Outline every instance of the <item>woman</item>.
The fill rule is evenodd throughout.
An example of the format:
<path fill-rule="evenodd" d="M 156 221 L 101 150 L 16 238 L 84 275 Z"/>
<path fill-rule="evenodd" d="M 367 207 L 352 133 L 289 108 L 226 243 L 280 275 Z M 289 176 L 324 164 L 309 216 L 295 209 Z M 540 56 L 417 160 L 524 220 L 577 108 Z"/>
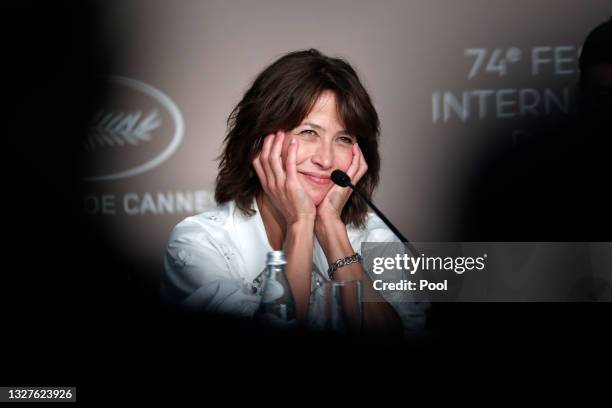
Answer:
<path fill-rule="evenodd" d="M 215 191 L 217 206 L 201 214 L 186 219 L 175 227 L 168 242 L 165 261 L 165 273 L 162 279 L 162 296 L 168 301 L 192 309 L 249 317 L 253 315 L 259 303 L 261 278 L 267 252 L 282 249 L 287 257 L 286 273 L 295 299 L 298 320 L 315 327 L 321 322 L 322 310 L 321 291 L 315 290 L 325 279 L 329 279 L 328 267 L 336 261 L 360 252 L 361 242 L 389 242 L 398 240 L 377 216 L 367 212 L 367 204 L 348 189 L 336 186 L 329 177 L 334 168 L 346 172 L 356 186 L 370 196 L 378 183 L 380 163 L 378 148 L 379 120 L 369 96 L 352 67 L 342 59 L 327 57 L 315 49 L 286 54 L 260 73 L 230 116 Z M 364 302 L 364 328 L 371 332 L 396 332 L 403 328 L 418 328 L 424 324 L 424 313 L 419 305 L 409 302 L 391 305 L 381 298 L 379 302 Z M 332 275 L 333 280 L 370 280 L 361 263 L 355 262 L 338 268 Z"/>

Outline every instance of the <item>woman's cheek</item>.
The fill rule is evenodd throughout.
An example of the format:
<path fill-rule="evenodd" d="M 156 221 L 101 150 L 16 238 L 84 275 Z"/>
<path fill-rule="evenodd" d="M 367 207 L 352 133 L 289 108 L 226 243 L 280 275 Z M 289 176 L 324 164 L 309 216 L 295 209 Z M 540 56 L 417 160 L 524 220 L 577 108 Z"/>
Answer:
<path fill-rule="evenodd" d="M 352 149 L 345 149 L 339 156 L 340 159 L 338 163 L 338 168 L 344 172 L 346 172 L 350 166 L 352 161 Z"/>

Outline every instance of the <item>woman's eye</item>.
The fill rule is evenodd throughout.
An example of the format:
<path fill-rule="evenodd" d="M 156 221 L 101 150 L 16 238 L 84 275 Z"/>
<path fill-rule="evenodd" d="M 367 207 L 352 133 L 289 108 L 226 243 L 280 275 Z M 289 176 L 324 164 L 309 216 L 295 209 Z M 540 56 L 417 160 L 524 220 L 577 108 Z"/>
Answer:
<path fill-rule="evenodd" d="M 338 140 L 342 141 L 343 143 L 352 144 L 353 144 L 353 140 L 351 138 L 347 137 L 340 137 Z"/>
<path fill-rule="evenodd" d="M 307 130 L 303 130 L 303 131 L 299 133 L 302 134 L 316 135 L 316 132 L 312 130 L 308 129 Z M 306 132 L 311 132 L 309 133 Z"/>

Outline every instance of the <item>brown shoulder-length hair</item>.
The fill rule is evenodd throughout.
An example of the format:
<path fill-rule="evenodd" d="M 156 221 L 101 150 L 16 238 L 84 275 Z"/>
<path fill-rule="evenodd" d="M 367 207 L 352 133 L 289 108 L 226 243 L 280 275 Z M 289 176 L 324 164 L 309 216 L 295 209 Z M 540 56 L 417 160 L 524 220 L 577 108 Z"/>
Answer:
<path fill-rule="evenodd" d="M 234 200 L 238 208 L 246 215 L 253 215 L 252 200 L 262 189 L 260 182 L 252 166 L 252 162 L 260 150 L 264 136 L 280 130 L 290 131 L 299 126 L 324 91 L 333 91 L 337 101 L 338 115 L 347 130 L 356 137 L 369 169 L 356 185 L 370 198 L 379 181 L 380 161 L 378 146 L 380 127 L 378 115 L 367 92 L 354 69 L 344 59 L 328 57 L 315 49 L 286 53 L 261 72 L 227 119 L 227 134 L 224 140 L 223 152 L 219 157 L 219 172 L 216 179 L 215 198 L 218 204 Z M 357 195 L 352 193 L 340 216 L 343 222 L 361 228 L 365 226 L 367 204 Z"/>

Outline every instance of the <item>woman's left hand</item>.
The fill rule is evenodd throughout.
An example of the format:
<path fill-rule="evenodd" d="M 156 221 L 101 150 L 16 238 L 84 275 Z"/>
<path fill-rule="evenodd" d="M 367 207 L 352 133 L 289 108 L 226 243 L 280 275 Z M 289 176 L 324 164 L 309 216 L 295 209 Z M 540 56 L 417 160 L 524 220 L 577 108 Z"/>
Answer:
<path fill-rule="evenodd" d="M 342 211 L 352 192 L 349 187 L 341 187 L 334 184 L 325 197 L 319 204 L 316 209 L 317 212 L 316 223 L 324 223 L 340 221 Z M 353 157 L 350 165 L 346 172 L 350 179 L 353 185 L 357 185 L 358 182 L 367 171 L 368 167 L 364 157 L 357 143 L 354 143 L 352 149 Z"/>

